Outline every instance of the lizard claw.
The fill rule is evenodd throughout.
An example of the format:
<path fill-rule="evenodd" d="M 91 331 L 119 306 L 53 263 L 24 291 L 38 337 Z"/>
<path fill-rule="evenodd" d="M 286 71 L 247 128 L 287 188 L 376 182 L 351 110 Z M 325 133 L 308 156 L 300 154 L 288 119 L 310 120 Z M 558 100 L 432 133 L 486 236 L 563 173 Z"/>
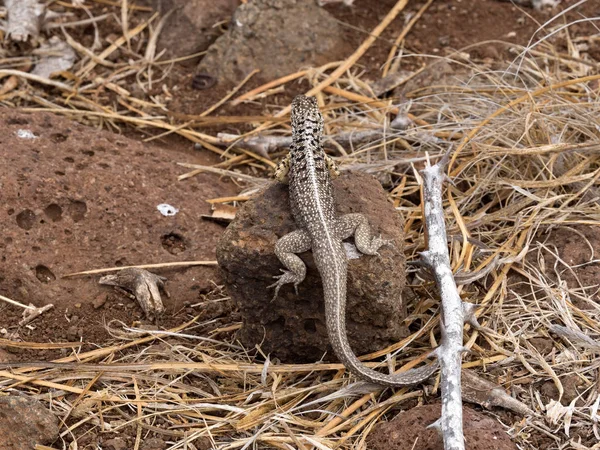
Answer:
<path fill-rule="evenodd" d="M 296 295 L 299 295 L 298 290 L 298 284 L 302 281 L 297 274 L 291 271 L 281 269 L 279 270 L 284 273 L 280 275 L 273 276 L 277 281 L 266 288 L 269 289 L 275 287 L 274 295 L 272 301 L 276 299 L 279 291 L 282 286 L 289 283 L 293 283 Z"/>
<path fill-rule="evenodd" d="M 383 239 L 380 234 L 380 236 L 376 237 L 373 238 L 371 242 L 371 248 L 373 251 L 371 254 L 381 258 L 381 255 L 378 250 L 382 247 L 385 246 L 393 246 L 393 240 Z"/>
<path fill-rule="evenodd" d="M 376 242 L 380 243 L 381 246 L 393 246 L 394 242 L 392 239 L 383 239 L 381 235 L 375 239 L 378 241 Z"/>
<path fill-rule="evenodd" d="M 387 239 L 383 239 L 380 234 L 378 237 L 373 237 L 370 244 L 371 250 L 371 255 L 376 256 L 380 261 L 382 258 L 379 249 L 384 246 L 393 246 L 395 241 Z"/>

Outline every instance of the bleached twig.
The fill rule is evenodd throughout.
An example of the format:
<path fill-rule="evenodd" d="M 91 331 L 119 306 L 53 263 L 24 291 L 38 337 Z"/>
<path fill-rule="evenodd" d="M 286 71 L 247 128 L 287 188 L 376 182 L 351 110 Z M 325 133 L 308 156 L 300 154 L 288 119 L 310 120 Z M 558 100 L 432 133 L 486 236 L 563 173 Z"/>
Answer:
<path fill-rule="evenodd" d="M 264 157 L 268 158 L 268 154 L 281 149 L 288 149 L 292 141 L 291 136 L 267 136 L 263 135 L 253 136 L 246 138 L 240 138 L 240 136 L 226 133 L 218 133 L 217 138 L 222 141 L 216 145 L 230 145 L 234 143 L 237 146 L 254 152 Z M 361 131 L 346 132 L 324 137 L 324 145 L 332 141 L 343 147 L 349 147 L 370 141 L 374 141 L 383 137 L 388 136 L 394 139 L 394 132 L 405 129 L 410 124 L 410 120 L 404 116 L 399 114 L 397 118 L 392 121 L 389 128 L 385 129 L 381 128 Z"/>
<path fill-rule="evenodd" d="M 465 369 L 462 373 L 462 398 L 466 401 L 480 405 L 486 408 L 490 408 L 496 406 L 502 407 L 513 411 L 524 416 L 536 416 L 535 412 L 522 402 L 506 393 L 502 387 L 483 378 L 473 371 Z"/>
<path fill-rule="evenodd" d="M 22 315 L 23 319 L 19 322 L 19 326 L 23 326 L 29 323 L 47 311 L 53 308 L 55 306 L 52 304 L 48 304 L 42 307 L 37 308 L 30 304 L 28 308 L 24 310 Z M 30 309 L 31 306 L 35 309 Z"/>
<path fill-rule="evenodd" d="M 19 326 L 25 325 L 48 310 L 53 308 L 53 304 L 48 304 L 42 307 L 36 307 L 32 304 L 26 305 L 6 297 L 0 295 L 0 300 L 16 306 L 20 307 L 24 309 L 22 317 L 24 318 L 19 322 Z"/>
<path fill-rule="evenodd" d="M 510 1 L 516 4 L 524 6 L 529 6 L 533 7 L 537 10 L 540 10 L 546 7 L 556 8 L 560 4 L 562 0 L 501 0 L 504 1 Z"/>
<path fill-rule="evenodd" d="M 548 330 L 567 340 L 572 341 L 572 343 L 591 350 L 596 352 L 600 351 L 600 343 L 596 341 L 579 330 L 564 326 L 555 324 L 551 324 Z"/>
<path fill-rule="evenodd" d="M 461 385 L 461 354 L 463 350 L 463 328 L 464 320 L 463 303 L 459 295 L 451 269 L 442 201 L 442 185 L 445 175 L 443 170 L 447 163 L 449 153 L 440 162 L 432 166 L 428 162 L 422 173 L 424 212 L 427 234 L 427 249 L 421 253 L 422 261 L 432 272 L 439 290 L 442 306 L 441 330 L 442 336 L 441 345 L 435 350 L 441 367 L 442 416 L 433 426 L 441 430 L 445 450 L 464 450 Z M 468 313 L 473 308 L 467 308 Z"/>
<path fill-rule="evenodd" d="M 4 301 L 15 306 L 16 306 L 20 307 L 24 309 L 34 310 L 36 308 L 32 305 L 25 305 L 21 303 L 6 297 L 0 295 L 0 300 Z"/>

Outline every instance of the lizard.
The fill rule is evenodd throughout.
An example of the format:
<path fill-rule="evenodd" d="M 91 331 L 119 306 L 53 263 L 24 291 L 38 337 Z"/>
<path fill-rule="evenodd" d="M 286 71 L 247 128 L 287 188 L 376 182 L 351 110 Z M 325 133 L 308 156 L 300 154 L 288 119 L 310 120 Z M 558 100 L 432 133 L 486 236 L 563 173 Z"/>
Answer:
<path fill-rule="evenodd" d="M 291 111 L 292 139 L 288 154 L 275 168 L 275 179 L 288 185 L 291 210 L 298 229 L 283 236 L 275 243 L 275 254 L 285 267 L 268 288 L 274 288 L 274 300 L 284 284 L 293 283 L 297 294 L 297 287 L 306 277 L 306 265 L 296 254 L 311 250 L 323 283 L 326 326 L 329 339 L 336 356 L 349 371 L 362 380 L 381 385 L 393 387 L 415 385 L 427 379 L 439 368 L 437 362 L 423 367 L 396 374 L 384 374 L 363 365 L 353 352 L 348 342 L 345 320 L 347 277 L 347 258 L 342 241 L 354 235 L 355 245 L 362 254 L 379 256 L 378 249 L 384 245 L 391 245 L 391 241 L 372 236 L 368 219 L 361 213 L 346 214 L 340 217 L 336 216 L 332 179 L 340 174 L 334 162 L 324 151 L 322 144 L 324 121 L 315 98 L 299 95 L 293 99 Z"/>

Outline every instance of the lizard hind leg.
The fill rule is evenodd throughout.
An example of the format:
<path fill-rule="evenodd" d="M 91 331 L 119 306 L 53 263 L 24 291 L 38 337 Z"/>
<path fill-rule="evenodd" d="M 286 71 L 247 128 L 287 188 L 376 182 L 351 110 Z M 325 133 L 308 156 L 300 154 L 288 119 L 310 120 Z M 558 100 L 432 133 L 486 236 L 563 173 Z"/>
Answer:
<path fill-rule="evenodd" d="M 378 251 L 381 246 L 388 245 L 393 245 L 393 241 L 384 239 L 373 235 L 367 218 L 363 214 L 353 213 L 339 217 L 336 222 L 336 230 L 341 240 L 346 239 L 354 235 L 355 243 L 356 247 L 361 253 L 369 255 L 379 255 Z"/>
<path fill-rule="evenodd" d="M 287 270 L 281 269 L 283 273 L 273 277 L 278 280 L 267 288 L 275 288 L 273 300 L 277 298 L 280 289 L 284 284 L 293 283 L 297 294 L 297 287 L 304 279 L 306 275 L 306 267 L 303 261 L 296 254 L 310 250 L 311 246 L 311 241 L 310 237 L 305 230 L 299 229 L 287 234 L 278 240 L 275 246 L 275 254 Z"/>

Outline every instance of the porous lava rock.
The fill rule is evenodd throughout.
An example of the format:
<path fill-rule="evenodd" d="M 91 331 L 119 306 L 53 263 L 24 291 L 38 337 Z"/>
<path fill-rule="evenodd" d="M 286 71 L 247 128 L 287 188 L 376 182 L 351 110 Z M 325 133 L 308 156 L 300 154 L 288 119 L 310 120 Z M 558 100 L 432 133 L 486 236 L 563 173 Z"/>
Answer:
<path fill-rule="evenodd" d="M 317 6 L 315 1 L 297 0 L 254 0 L 239 6 L 233 16 L 229 30 L 209 47 L 208 52 L 199 64 L 198 71 L 231 82 L 238 82 L 254 70 L 260 69 L 259 78 L 268 80 L 292 73 L 303 67 L 314 67 L 340 59 L 346 44 L 338 22 L 324 9 Z"/>
<path fill-rule="evenodd" d="M 267 289 L 283 267 L 274 253 L 274 246 L 279 238 L 297 228 L 289 208 L 287 186 L 274 182 L 239 210 L 235 219 L 226 230 L 217 247 L 217 258 L 229 294 L 238 305 L 243 319 L 243 326 L 238 335 L 241 342 L 250 349 L 259 344 L 264 352 L 287 362 L 317 361 L 327 352 L 327 360 L 333 356 L 326 331 L 321 280 L 310 251 L 299 255 L 307 265 L 307 278 L 298 287 L 299 295 L 295 294 L 292 284 L 282 288 L 277 299 L 273 300 L 273 289 Z M 381 257 L 362 255 L 349 259 L 348 282 L 347 327 L 351 346 L 358 355 L 384 348 L 404 336 L 406 331 L 402 324 L 407 311 L 401 297 L 405 282 L 405 260 L 403 252 L 403 220 L 388 200 L 380 184 L 370 175 L 353 173 L 343 175 L 333 181 L 338 215 L 361 212 L 369 219 L 373 232 L 393 241 L 394 245 L 380 248 Z"/>
<path fill-rule="evenodd" d="M 216 176 L 200 176 L 178 183 L 177 177 L 182 171 L 175 163 L 178 157 L 161 147 L 141 143 L 116 134 L 91 128 L 48 113 L 25 113 L 0 109 L 0 191 L 1 195 L 0 212 L 0 294 L 25 304 L 32 303 L 38 307 L 52 302 L 58 308 L 70 308 L 71 312 L 77 305 L 95 302 L 108 288 L 97 284 L 100 275 L 91 277 L 62 278 L 64 274 L 97 268 L 193 260 L 213 260 L 217 241 L 223 230 L 223 226 L 201 220 L 201 214 L 210 214 L 210 207 L 203 199 L 233 194 L 236 190 L 232 184 L 219 183 Z M 203 267 L 183 267 L 159 272 L 167 277 L 171 299 L 164 299 L 167 312 L 198 299 L 198 290 L 212 289 L 214 269 Z M 168 203 L 179 210 L 175 215 L 165 216 L 156 207 Z M 0 320 L 0 328 L 15 324 L 2 316 Z M 103 321 L 100 309 L 98 321 Z"/>
<path fill-rule="evenodd" d="M 435 404 L 415 407 L 403 412 L 391 421 L 378 424 L 369 436 L 367 442 L 368 450 L 444 450 L 442 437 L 436 428 L 426 428 L 439 419 L 441 412 L 441 404 Z M 498 422 L 484 414 L 464 406 L 463 411 L 463 422 L 465 441 L 465 449 L 470 450 L 518 450 L 517 446 Z"/>
<path fill-rule="evenodd" d="M 58 438 L 59 429 L 58 424 L 58 419 L 46 408 L 39 401 L 25 397 L 13 396 L 0 397 L 0 449 L 34 450 L 38 444 L 42 445 L 51 444 Z"/>

